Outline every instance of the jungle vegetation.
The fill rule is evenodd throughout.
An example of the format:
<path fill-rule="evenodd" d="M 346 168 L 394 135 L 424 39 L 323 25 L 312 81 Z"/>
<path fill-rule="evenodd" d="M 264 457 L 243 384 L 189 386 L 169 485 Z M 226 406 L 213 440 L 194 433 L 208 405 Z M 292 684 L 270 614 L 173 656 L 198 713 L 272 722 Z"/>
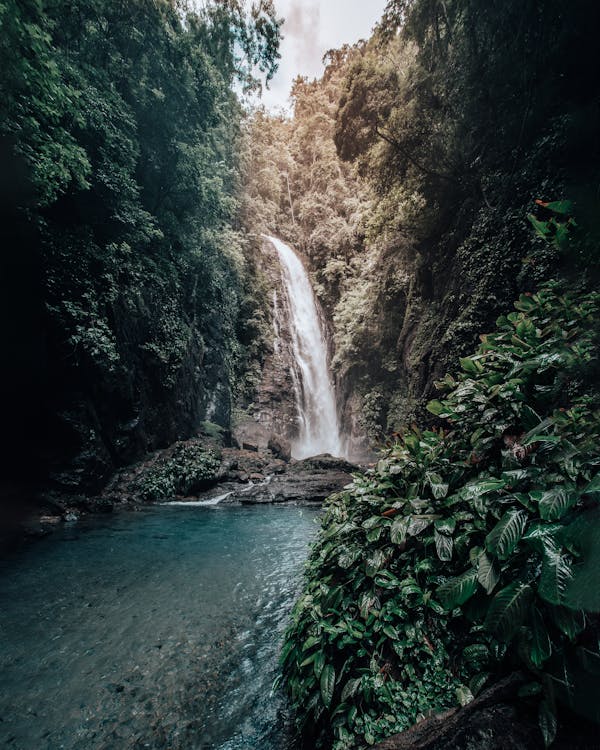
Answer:
<path fill-rule="evenodd" d="M 373 436 L 393 433 L 379 462 L 347 490 L 329 500 L 282 653 L 283 673 L 307 746 L 346 748 L 368 747 L 438 711 L 470 701 L 504 675 L 519 671 L 526 677 L 520 692 L 523 712 L 538 716 L 540 744 L 551 745 L 571 711 L 598 722 L 588 691 L 597 682 L 599 655 L 596 563 L 598 552 L 598 308 L 597 283 L 600 90 L 594 77 L 599 69 L 586 23 L 599 11 L 586 2 L 561 3 L 392 0 L 372 38 L 344 52 L 337 102 L 327 120 L 337 150 L 328 163 L 333 175 L 337 156 L 358 186 L 358 220 L 337 212 L 358 252 L 341 243 L 333 248 L 338 263 L 315 264 L 324 303 L 332 309 L 338 377 L 350 379 L 361 392 L 364 423 Z M 310 225 L 298 211 L 297 233 L 311 254 Z"/>
<path fill-rule="evenodd" d="M 266 196 L 262 215 L 309 256 L 318 293 L 331 321 L 335 347 L 334 366 L 342 390 L 361 393 L 360 409 L 364 427 L 375 440 L 415 419 L 426 417 L 425 405 L 434 394 L 434 380 L 441 378 L 518 297 L 554 275 L 586 275 L 592 284 L 595 247 L 585 259 L 565 255 L 539 238 L 532 243 L 527 218 L 536 200 L 546 202 L 569 197 L 587 225 L 597 209 L 599 142 L 598 74 L 600 70 L 591 29 L 598 18 L 598 8 L 585 0 L 570 3 L 508 2 L 399 0 L 390 3 L 372 37 L 354 46 L 331 51 L 325 56 L 326 70 L 321 80 L 297 80 L 291 94 L 295 113 L 291 121 L 256 113 L 252 136 L 262 142 L 251 191 Z"/>
<path fill-rule="evenodd" d="M 462 358 L 460 373 L 446 376 L 437 386 L 444 396 L 430 402 L 427 409 L 441 420 L 438 426 L 404 428 L 377 464 L 346 491 L 330 499 L 305 574 L 305 586 L 295 608 L 282 653 L 283 675 L 308 746 L 337 748 L 363 748 L 404 730 L 433 712 L 468 703 L 492 682 L 519 670 L 525 676 L 519 689 L 523 712 L 538 714 L 541 742 L 550 747 L 569 709 L 597 723 L 600 719 L 590 688 L 596 683 L 600 665 L 598 575 L 600 481 L 598 447 L 600 404 L 598 385 L 599 294 L 575 293 L 552 281 L 535 293 L 521 296 L 513 312 L 498 319 L 496 331 L 484 336 L 474 356 Z"/>
<path fill-rule="evenodd" d="M 180 0 L 92 1 L 4 0 L 0 4 L 0 133 L 3 165 L 2 202 L 6 240 L 3 252 L 3 336 L 6 358 L 3 412 L 11 445 L 8 463 L 16 475 L 51 472 L 57 485 L 79 491 L 99 489 L 114 468 L 148 450 L 188 435 L 204 415 L 228 428 L 232 401 L 244 387 L 245 372 L 251 369 L 260 332 L 262 309 L 247 238 L 241 230 L 240 167 L 242 109 L 233 88 L 256 88 L 276 71 L 280 28 L 271 0 L 261 0 L 248 9 L 241 2 L 205 2 L 195 10 Z"/>
<path fill-rule="evenodd" d="M 597 707 L 588 700 L 600 670 L 598 631 L 599 368 L 598 221 L 600 146 L 600 57 L 596 54 L 600 6 L 587 0 L 392 0 L 369 39 L 327 53 L 322 79 L 297 78 L 292 89 L 293 117 L 243 109 L 234 90 L 258 88 L 276 69 L 281 25 L 271 1 L 207 0 L 194 9 L 183 0 L 0 0 L 0 140 L 3 244 L 2 271 L 3 415 L 8 469 L 2 479 L 42 479 L 70 492 L 98 492 L 116 467 L 191 435 L 203 418 L 229 430 L 234 405 L 253 396 L 269 331 L 267 290 L 253 262 L 264 232 L 275 232 L 304 252 L 332 332 L 333 366 L 348 418 L 357 414 L 370 441 L 388 445 L 378 463 L 328 504 L 282 653 L 283 674 L 303 735 L 318 747 L 360 748 L 405 728 L 427 713 L 469 701 L 486 686 L 517 668 L 525 674 L 522 705 L 539 717 L 540 741 L 550 745 L 570 710 L 597 722 Z M 157 463 L 144 491 L 154 499 L 200 487 L 217 471 L 218 455 L 197 448 L 174 447 L 170 462 Z"/>

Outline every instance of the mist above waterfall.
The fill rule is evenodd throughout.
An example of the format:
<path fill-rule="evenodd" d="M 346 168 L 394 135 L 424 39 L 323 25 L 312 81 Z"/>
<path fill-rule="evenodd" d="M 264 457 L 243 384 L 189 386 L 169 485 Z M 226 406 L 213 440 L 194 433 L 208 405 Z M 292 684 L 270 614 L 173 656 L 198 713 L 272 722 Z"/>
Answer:
<path fill-rule="evenodd" d="M 298 434 L 292 445 L 292 453 L 295 458 L 304 458 L 324 453 L 340 456 L 344 453 L 337 412 L 335 392 L 329 368 L 326 337 L 314 294 L 306 269 L 293 249 L 277 238 L 266 236 L 276 250 L 280 263 L 284 290 L 287 297 L 291 343 L 294 358 L 292 375 L 298 412 Z M 275 316 L 282 314 L 280 306 L 275 306 Z"/>

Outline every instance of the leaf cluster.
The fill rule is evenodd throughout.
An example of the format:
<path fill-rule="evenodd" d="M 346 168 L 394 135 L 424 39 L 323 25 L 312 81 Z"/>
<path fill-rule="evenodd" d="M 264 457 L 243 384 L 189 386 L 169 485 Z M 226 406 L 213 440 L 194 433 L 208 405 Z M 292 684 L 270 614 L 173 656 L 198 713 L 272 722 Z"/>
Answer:
<path fill-rule="evenodd" d="M 157 502 L 163 500 L 172 499 L 177 495 L 189 495 L 210 487 L 215 480 L 220 466 L 220 457 L 214 449 L 206 449 L 203 445 L 196 443 L 179 443 L 174 448 L 173 452 L 167 457 L 158 460 L 146 470 L 142 472 L 131 488 L 133 492 L 147 502 Z"/>
<path fill-rule="evenodd" d="M 518 667 L 530 673 L 532 686 L 525 691 L 540 698 L 540 726 L 547 744 L 554 738 L 556 705 L 563 703 L 598 719 L 582 687 L 600 663 L 596 613 L 600 610 L 597 573 L 600 483 L 598 444 L 600 417 L 597 383 L 599 294 L 571 294 L 552 283 L 517 302 L 515 312 L 499 319 L 497 331 L 484 337 L 476 355 L 461 360 L 462 373 L 438 384 L 448 395 L 428 406 L 444 426 L 423 431 L 414 426 L 402 433 L 376 467 L 328 503 L 321 532 L 307 566 L 305 589 L 294 611 L 282 655 L 284 678 L 305 731 L 316 728 L 318 747 L 360 748 L 412 724 L 420 715 L 468 700 L 499 674 Z"/>

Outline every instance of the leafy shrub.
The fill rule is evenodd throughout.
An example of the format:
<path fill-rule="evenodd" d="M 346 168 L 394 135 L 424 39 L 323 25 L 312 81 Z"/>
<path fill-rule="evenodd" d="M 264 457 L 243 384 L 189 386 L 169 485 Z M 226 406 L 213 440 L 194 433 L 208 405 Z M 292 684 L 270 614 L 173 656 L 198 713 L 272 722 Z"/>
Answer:
<path fill-rule="evenodd" d="M 563 293 L 557 284 L 548 284 L 536 295 L 522 295 L 513 313 L 499 319 L 496 333 L 483 337 L 476 355 L 461 360 L 462 373 L 437 384 L 448 395 L 428 407 L 445 425 L 430 430 L 407 429 L 376 467 L 328 503 L 320 534 L 307 564 L 305 589 L 295 608 L 282 653 L 284 679 L 304 733 L 313 732 L 316 747 L 353 748 L 371 744 L 414 723 L 420 715 L 468 700 L 501 673 L 519 666 L 532 677 L 523 694 L 539 703 L 540 726 L 547 745 L 556 732 L 556 702 L 564 702 L 598 720 L 596 706 L 588 706 L 581 686 L 599 670 L 600 658 L 594 613 L 599 611 L 600 484 L 598 370 L 598 321 L 600 294 Z"/>
<path fill-rule="evenodd" d="M 142 498 L 147 501 L 157 501 L 172 498 L 176 495 L 187 495 L 210 487 L 215 481 L 220 465 L 220 456 L 212 449 L 206 449 L 201 443 L 178 443 L 171 455 L 160 459 L 144 473 L 138 483 L 137 489 Z"/>

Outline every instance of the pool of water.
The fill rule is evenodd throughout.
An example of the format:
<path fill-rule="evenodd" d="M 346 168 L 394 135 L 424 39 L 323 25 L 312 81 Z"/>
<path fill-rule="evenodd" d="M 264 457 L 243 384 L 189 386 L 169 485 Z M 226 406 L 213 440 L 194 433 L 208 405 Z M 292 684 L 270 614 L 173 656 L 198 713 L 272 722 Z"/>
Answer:
<path fill-rule="evenodd" d="M 283 630 L 298 588 L 308 545 L 317 528 L 315 509 L 291 507 L 177 507 L 153 507 L 141 511 L 79 522 L 25 548 L 0 564 L 0 746 L 22 750 L 119 750 L 123 748 L 165 750 L 285 750 L 290 746 L 284 697 L 270 688 L 277 674 L 277 659 Z"/>

